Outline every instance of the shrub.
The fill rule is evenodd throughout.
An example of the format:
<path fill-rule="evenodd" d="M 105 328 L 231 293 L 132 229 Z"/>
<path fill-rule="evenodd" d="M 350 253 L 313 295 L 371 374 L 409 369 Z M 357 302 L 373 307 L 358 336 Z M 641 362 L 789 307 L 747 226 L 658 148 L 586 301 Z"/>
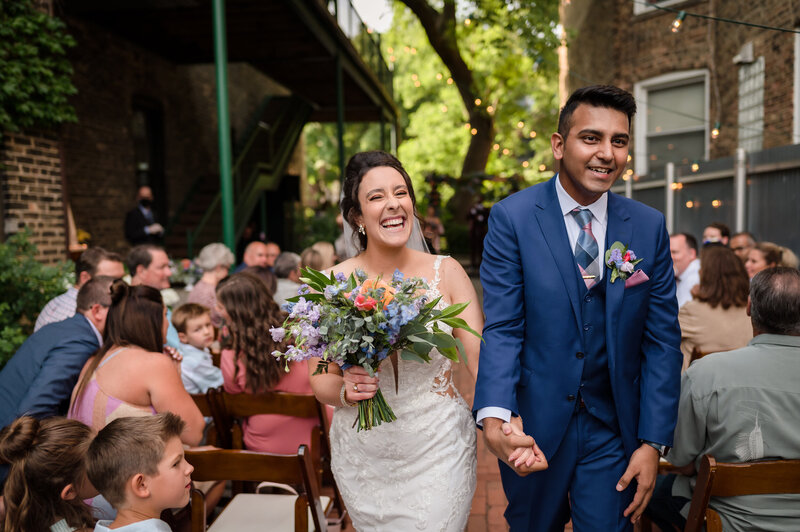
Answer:
<path fill-rule="evenodd" d="M 29 241 L 29 234 L 26 230 L 9 237 L 5 243 L 0 243 L 0 329 L 0 367 L 2 367 L 32 332 L 37 315 L 46 303 L 52 298 L 64 292 L 72 281 L 71 266 L 66 261 L 53 266 L 43 265 L 35 259 L 36 246 Z"/>

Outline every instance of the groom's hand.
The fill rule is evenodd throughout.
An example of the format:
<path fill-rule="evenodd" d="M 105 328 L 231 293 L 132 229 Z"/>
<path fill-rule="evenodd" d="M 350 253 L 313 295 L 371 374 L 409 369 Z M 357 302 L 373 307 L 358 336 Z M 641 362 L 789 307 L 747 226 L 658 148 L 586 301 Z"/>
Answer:
<path fill-rule="evenodd" d="M 631 516 L 631 523 L 638 521 L 648 504 L 653 492 L 658 471 L 659 455 L 657 451 L 649 445 L 643 443 L 633 454 L 626 470 L 617 485 L 617 491 L 622 491 L 627 488 L 630 482 L 635 478 L 637 482 L 637 489 L 632 502 L 625 510 L 623 514 L 626 517 Z"/>
<path fill-rule="evenodd" d="M 524 476 L 534 471 L 546 469 L 547 465 L 544 455 L 536 444 L 534 439 L 522 431 L 521 422 L 516 424 L 507 423 L 500 419 L 489 417 L 483 420 L 483 430 L 484 440 L 489 450 L 521 476 Z"/>

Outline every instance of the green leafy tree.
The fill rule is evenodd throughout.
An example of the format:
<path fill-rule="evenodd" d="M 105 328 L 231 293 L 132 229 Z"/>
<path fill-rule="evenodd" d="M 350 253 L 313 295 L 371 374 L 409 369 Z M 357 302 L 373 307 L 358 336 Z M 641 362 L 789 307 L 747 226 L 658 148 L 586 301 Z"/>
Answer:
<path fill-rule="evenodd" d="M 60 20 L 34 8 L 31 0 L 2 0 L 0 4 L 0 93 L 0 130 L 14 131 L 35 127 L 49 128 L 64 122 L 77 121 L 74 109 L 68 102 L 68 96 L 78 92 L 70 80 L 72 69 L 66 55 L 67 49 L 75 45 L 74 39 L 66 33 L 65 24 Z"/>
<path fill-rule="evenodd" d="M 8 238 L 6 242 L 0 244 L 0 284 L 3 288 L 0 303 L 0 366 L 1 368 L 33 331 L 35 320 L 39 312 L 50 299 L 64 292 L 70 283 L 74 282 L 69 272 L 70 268 L 67 263 L 60 263 L 55 266 L 46 266 L 35 260 L 36 248 L 29 240 L 29 232 L 20 232 Z"/>

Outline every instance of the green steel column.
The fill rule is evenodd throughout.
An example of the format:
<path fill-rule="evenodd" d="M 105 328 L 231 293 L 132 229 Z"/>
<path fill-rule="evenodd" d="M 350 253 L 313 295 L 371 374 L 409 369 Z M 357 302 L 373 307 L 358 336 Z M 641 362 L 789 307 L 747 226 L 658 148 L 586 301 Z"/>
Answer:
<path fill-rule="evenodd" d="M 223 241 L 231 250 L 235 250 L 234 205 L 233 200 L 232 169 L 232 152 L 230 136 L 230 126 L 228 101 L 227 56 L 225 9 L 225 0 L 213 0 L 213 27 L 215 62 L 218 122 L 218 134 L 221 202 L 223 234 Z"/>
<path fill-rule="evenodd" d="M 336 90 L 337 112 L 337 130 L 338 150 L 340 173 L 340 179 L 344 182 L 345 168 L 346 164 L 345 159 L 344 134 L 344 99 L 343 76 L 343 70 L 341 56 L 341 51 L 336 56 Z"/>

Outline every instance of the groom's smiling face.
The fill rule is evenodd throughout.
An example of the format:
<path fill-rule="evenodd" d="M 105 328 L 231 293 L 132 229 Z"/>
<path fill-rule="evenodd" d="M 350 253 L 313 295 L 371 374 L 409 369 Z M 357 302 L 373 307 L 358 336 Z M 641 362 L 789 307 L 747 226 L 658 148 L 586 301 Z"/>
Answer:
<path fill-rule="evenodd" d="M 582 205 L 588 205 L 594 202 L 611 187 L 624 170 L 627 163 L 630 140 L 628 118 L 625 113 L 611 108 L 593 106 L 583 103 L 574 110 L 570 122 L 570 126 L 565 139 L 560 133 L 554 133 L 551 138 L 551 145 L 555 159 L 560 160 L 559 177 L 561 184 L 569 195 Z"/>

